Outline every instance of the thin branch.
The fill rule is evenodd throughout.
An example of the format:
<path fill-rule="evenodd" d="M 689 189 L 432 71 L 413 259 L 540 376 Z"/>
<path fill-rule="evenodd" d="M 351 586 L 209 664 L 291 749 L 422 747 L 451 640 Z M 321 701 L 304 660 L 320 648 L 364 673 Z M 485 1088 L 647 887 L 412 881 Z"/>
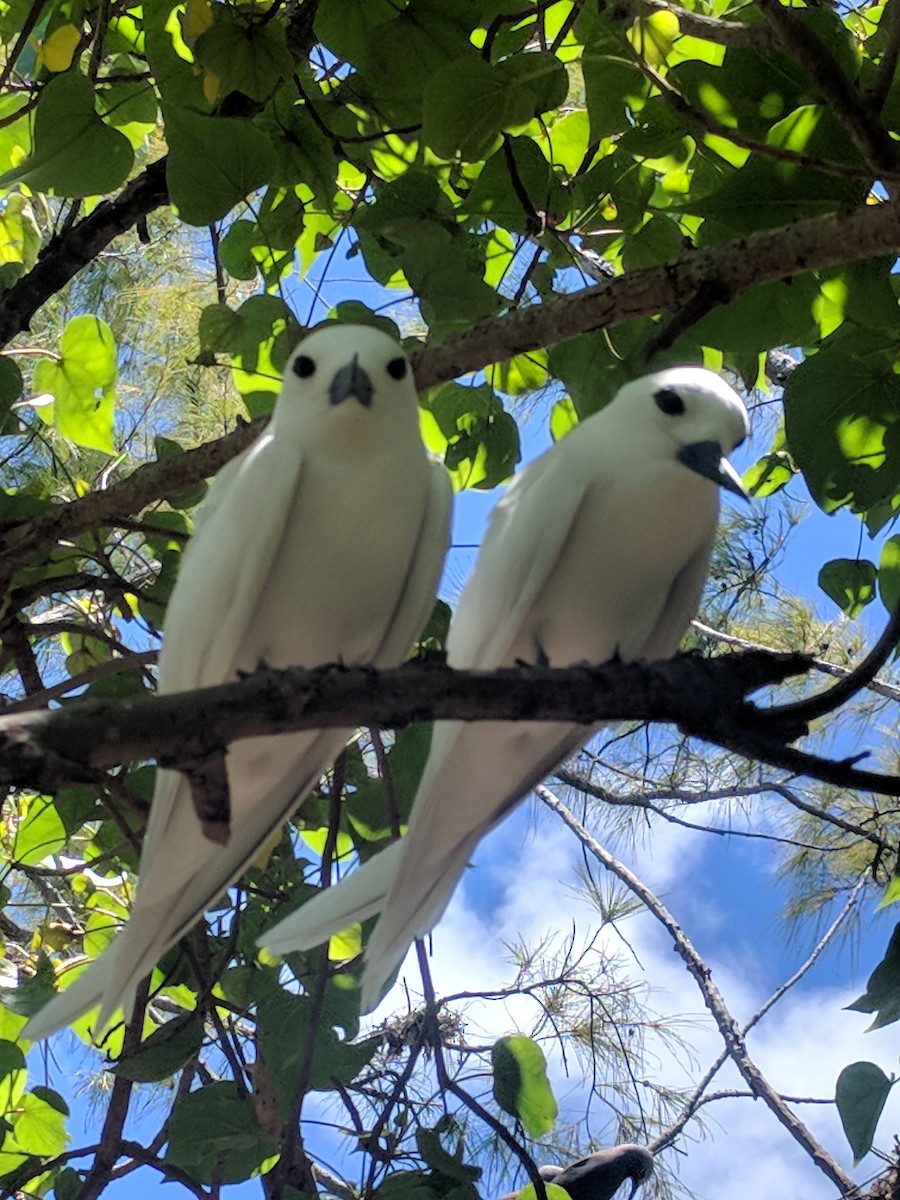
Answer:
<path fill-rule="evenodd" d="M 44 708 L 53 701 L 106 677 L 156 663 L 158 653 L 155 649 L 145 651 L 132 651 L 120 656 L 98 664 L 74 676 L 59 683 L 30 694 L 24 699 L 5 707 L 2 711 L 6 715 L 16 712 L 32 711 Z"/>
<path fill-rule="evenodd" d="M 635 65 L 652 83 L 669 106 L 703 135 L 713 135 L 751 152 L 775 160 L 846 178 L 870 181 L 873 173 L 871 166 L 858 163 L 844 163 L 765 142 L 746 134 L 734 127 L 720 123 L 709 114 L 693 107 L 679 91 L 675 88 L 647 62 L 636 57 Z M 881 177 L 897 181 L 898 167 L 881 171 Z"/>
<path fill-rule="evenodd" d="M 857 903 L 868 876 L 868 870 L 857 881 L 848 899 L 835 919 L 805 961 L 789 979 L 779 986 L 742 1028 L 742 1035 L 746 1035 L 781 998 L 791 988 L 807 974 L 840 929 Z M 709 1067 L 675 1120 L 657 1136 L 651 1149 L 655 1152 L 673 1141 L 702 1104 L 708 1103 L 713 1097 L 705 1094 L 707 1088 L 728 1057 L 728 1052 L 725 1048 Z"/>
<path fill-rule="evenodd" d="M 681 35 L 699 38 L 712 43 L 732 47 L 745 47 L 762 51 L 776 48 L 777 42 L 770 29 L 762 23 L 747 24 L 704 15 L 661 0 L 632 0 L 628 7 L 635 16 L 645 13 L 670 12 L 677 18 Z"/>
<path fill-rule="evenodd" d="M 900 641 L 900 603 L 898 603 L 880 637 L 867 656 L 847 675 L 823 693 L 805 698 L 793 703 L 777 706 L 770 711 L 776 720 L 781 715 L 809 722 L 832 712 L 870 685 L 895 649 Z"/>
<path fill-rule="evenodd" d="M 772 792 L 794 806 L 826 823 L 831 824 L 858 839 L 869 841 L 882 853 L 887 847 L 887 841 L 859 824 L 848 821 L 824 808 L 802 799 L 782 781 L 768 781 L 718 790 L 690 792 L 678 788 L 642 790 L 635 793 L 615 793 L 575 772 L 564 767 L 553 773 L 561 782 L 612 806 L 645 809 L 656 812 L 665 819 L 671 819 L 671 815 L 655 806 L 658 801 L 672 801 L 686 805 L 705 803 L 712 801 L 739 800 Z M 752 836 L 796 846 L 798 841 L 769 834 L 756 833 Z M 706 832 L 733 834 L 733 830 L 704 826 Z M 736 835 L 746 837 L 752 835 L 742 832 Z M 822 846 L 811 847 L 822 852 Z M 682 822 L 692 828 L 701 827 Z"/>
<path fill-rule="evenodd" d="M 46 0 L 34 0 L 25 16 L 15 43 L 10 51 L 0 76 L 0 90 L 4 90 L 13 73 L 16 61 L 26 46 L 41 15 L 46 4 Z"/>
<path fill-rule="evenodd" d="M 693 629 L 711 641 L 745 650 L 774 651 L 774 647 L 767 646 L 761 643 L 717 630 L 695 619 L 691 624 Z M 843 679 L 851 675 L 854 670 L 812 656 L 809 660 L 811 669 L 830 676 Z M 886 681 L 873 678 L 866 685 L 867 690 L 892 701 L 900 701 L 900 688 Z"/>
<path fill-rule="evenodd" d="M 787 1106 L 750 1057 L 741 1031 L 728 1009 L 707 965 L 673 916 L 654 893 L 635 875 L 597 842 L 564 804 L 542 784 L 535 789 L 540 799 L 565 822 L 588 851 L 638 897 L 647 909 L 665 928 L 672 938 L 675 949 L 685 963 L 688 971 L 694 979 L 722 1037 L 730 1057 L 754 1094 L 765 1102 L 776 1117 L 828 1178 L 846 1194 L 856 1191 L 854 1182 L 813 1136 L 804 1124 Z"/>
<path fill-rule="evenodd" d="M 899 162 L 897 148 L 875 112 L 865 102 L 822 42 L 809 25 L 802 20 L 797 11 L 789 8 L 779 0 L 758 0 L 759 5 L 786 53 L 804 69 L 842 125 L 876 177 L 897 172 Z"/>
<path fill-rule="evenodd" d="M 117 1160 L 122 1152 L 123 1131 L 128 1114 L 134 1082 L 117 1075 L 114 1082 L 105 1118 L 99 1147 L 89 1174 L 77 1200 L 96 1200 L 106 1188 Z M 135 1054 L 140 1044 L 149 984 L 149 977 L 139 984 L 131 1017 L 126 1026 L 122 1051 L 124 1057 Z"/>
<path fill-rule="evenodd" d="M 450 1077 L 445 1064 L 437 1020 L 438 1005 L 436 1001 L 424 939 L 418 938 L 415 944 L 426 1004 L 426 1018 L 431 1028 L 431 1039 L 438 1082 L 442 1092 L 452 1094 L 485 1124 L 507 1147 L 524 1167 L 536 1193 L 537 1200 L 547 1200 L 545 1183 L 533 1159 L 513 1136 L 502 1122 L 486 1109 L 454 1079 Z"/>
<path fill-rule="evenodd" d="M 122 1140 L 120 1144 L 121 1152 L 128 1155 L 137 1162 L 143 1165 L 151 1167 L 159 1172 L 163 1177 L 163 1181 L 179 1183 L 188 1191 L 201 1200 L 208 1200 L 211 1194 L 199 1184 L 195 1178 L 188 1173 L 166 1159 L 162 1159 L 149 1151 L 138 1143 L 130 1140 Z"/>

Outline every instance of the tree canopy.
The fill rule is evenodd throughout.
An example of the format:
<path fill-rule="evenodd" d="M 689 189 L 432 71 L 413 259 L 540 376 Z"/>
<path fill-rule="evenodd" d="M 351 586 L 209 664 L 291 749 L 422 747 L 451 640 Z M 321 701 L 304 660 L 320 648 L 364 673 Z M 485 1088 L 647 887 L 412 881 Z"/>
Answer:
<path fill-rule="evenodd" d="M 755 1061 L 746 1036 L 783 994 L 740 1023 L 678 916 L 611 848 L 666 822 L 687 823 L 771 840 L 791 898 L 786 918 L 814 940 L 796 978 L 812 970 L 825 947 L 897 895 L 897 684 L 890 665 L 900 626 L 900 330 L 896 260 L 900 247 L 900 0 L 837 6 L 815 0 L 615 0 L 186 0 L 0 0 L 0 483 L 0 689 L 3 977 L 0 998 L 1 1193 L 90 1200 L 136 1169 L 203 1198 L 257 1176 L 264 1195 L 476 1200 L 536 1178 L 534 1160 L 576 1158 L 598 1143 L 639 1142 L 656 1152 L 658 1193 L 677 1191 L 677 1159 L 714 1105 L 713 1078 L 726 1062 L 772 1114 L 772 1140 L 792 1136 L 832 1195 L 852 1190 L 845 1144 L 825 1145 Z M 559 439 L 639 374 L 672 363 L 700 363 L 722 372 L 746 392 L 753 421 L 750 511 L 729 515 L 688 657 L 654 668 L 613 663 L 577 677 L 533 667 L 493 680 L 454 679 L 427 657 L 442 649 L 450 609 L 440 601 L 414 661 L 395 673 L 264 670 L 208 694 L 153 699 L 154 666 L 168 600 L 207 480 L 256 436 L 269 414 L 287 357 L 305 327 L 323 317 L 377 323 L 406 341 L 420 391 L 422 440 L 444 462 L 458 491 L 494 489 L 516 471 L 529 421 Z M 422 716 L 516 717 L 539 699 L 547 716 L 619 720 L 537 794 L 591 864 L 578 886 L 597 913 L 592 936 L 513 946 L 503 998 L 519 1016 L 514 1031 L 481 1044 L 464 1030 L 472 994 L 435 995 L 421 946 L 422 980 L 401 1016 L 361 1034 L 357 963 L 369 925 L 281 964 L 256 950 L 255 936 L 353 857 L 369 858 L 406 818 L 429 744 Z M 80 1145 L 67 1072 L 18 1039 L 27 1016 L 107 945 L 130 908 L 157 756 L 171 762 L 199 726 L 220 740 L 304 722 L 359 725 L 361 731 L 267 854 L 155 970 L 132 1018 L 105 1037 L 101 1135 Z M 607 937 L 637 909 L 652 916 L 686 965 L 720 1040 L 721 1056 L 697 1067 L 689 1087 L 653 1070 L 685 1034 L 653 1014 L 636 970 Z M 895 1132 L 877 1124 L 891 1087 L 886 1056 L 873 1041 L 872 1062 L 849 1063 L 836 1081 L 838 1110 L 855 1160 Z M 853 552 L 807 551 L 802 589 L 788 586 L 779 566 L 810 510 L 855 522 Z M 897 937 L 853 1006 L 886 1026 L 900 1017 Z M 560 1062 L 586 1083 L 574 1108 L 553 1096 Z M 133 1134 L 126 1123 L 144 1089 L 165 1103 Z M 74 1034 L 92 1044 L 90 1013 Z M 320 1148 L 314 1122 L 332 1127 Z"/>

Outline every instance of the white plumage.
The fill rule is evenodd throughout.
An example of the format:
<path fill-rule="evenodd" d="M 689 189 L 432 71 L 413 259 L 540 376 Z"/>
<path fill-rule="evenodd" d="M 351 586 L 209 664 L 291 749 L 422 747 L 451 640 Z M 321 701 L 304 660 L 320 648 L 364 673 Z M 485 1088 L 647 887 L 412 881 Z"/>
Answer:
<path fill-rule="evenodd" d="M 310 334 L 292 355 L 268 430 L 216 476 L 200 515 L 167 610 L 158 689 L 169 694 L 229 680 L 264 663 L 276 667 L 329 663 L 399 665 L 429 617 L 449 537 L 451 491 L 445 469 L 428 461 L 419 436 L 417 397 L 409 365 L 399 346 L 382 332 L 362 326 L 329 325 Z M 333 729 L 242 740 L 230 745 L 226 758 L 231 804 L 231 833 L 225 846 L 204 838 L 184 776 L 160 769 L 143 847 L 138 892 L 128 923 L 105 954 L 26 1025 L 23 1037 L 42 1038 L 100 1002 L 99 1031 L 119 1006 L 130 1012 L 136 986 L 165 952 L 245 869 L 266 837 L 292 812 L 354 731 Z"/>
<path fill-rule="evenodd" d="M 489 669 L 527 661 L 562 667 L 584 662 L 601 663 L 618 654 L 623 660 L 668 658 L 675 652 L 699 601 L 718 521 L 720 484 L 743 494 L 742 484 L 724 456 L 746 436 L 747 420 L 742 400 L 721 378 L 703 369 L 680 366 L 626 384 L 608 406 L 582 423 L 518 477 L 495 509 L 472 576 L 458 604 L 448 637 L 448 661 L 453 667 Z M 311 947 L 352 922 L 382 912 L 365 952 L 363 1008 L 372 1008 L 412 940 L 431 929 L 441 915 L 478 840 L 588 735 L 583 726 L 542 722 L 437 722 L 406 836 L 340 883 L 315 897 L 260 938 L 261 943 L 277 954 Z"/>

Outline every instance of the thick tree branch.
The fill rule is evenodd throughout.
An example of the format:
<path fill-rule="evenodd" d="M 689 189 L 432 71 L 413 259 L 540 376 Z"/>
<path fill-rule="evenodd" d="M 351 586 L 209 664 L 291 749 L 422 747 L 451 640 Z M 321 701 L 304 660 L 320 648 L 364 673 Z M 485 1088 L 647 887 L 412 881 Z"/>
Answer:
<path fill-rule="evenodd" d="M 636 16 L 666 11 L 676 16 L 681 34 L 698 38 L 729 47 L 753 48 L 761 51 L 775 49 L 778 43 L 768 26 L 761 23 L 745 24 L 738 21 L 731 21 L 694 12 L 662 0 L 635 0 L 628 5 L 630 15 Z"/>
<path fill-rule="evenodd" d="M 169 203 L 165 178 L 166 162 L 164 158 L 150 165 L 113 200 L 101 202 L 92 213 L 64 233 L 53 238 L 43 250 L 36 265 L 4 294 L 0 310 L 0 349 L 14 337 L 29 328 L 31 320 L 40 307 L 72 280 L 79 271 L 93 261 L 113 240 L 155 209 Z"/>
<path fill-rule="evenodd" d="M 900 251 L 900 202 L 862 206 L 849 213 L 799 221 L 779 229 L 761 231 L 719 245 L 685 251 L 676 262 L 632 272 L 542 305 L 516 310 L 501 318 L 484 320 L 438 343 L 430 344 L 411 356 L 420 390 L 541 347 L 548 347 L 582 333 L 613 327 L 627 320 L 681 310 L 702 290 L 713 287 L 723 303 L 756 285 L 847 262 L 849 245 L 857 261 Z M 253 440 L 263 423 L 253 423 L 170 461 L 144 464 L 123 482 L 53 509 L 49 514 L 8 528 L 0 542 L 5 577 L 29 562 L 38 548 L 137 513 L 162 496 L 188 488 L 213 473 Z"/>
<path fill-rule="evenodd" d="M 849 256 L 859 261 L 900 251 L 900 201 L 878 205 L 865 205 L 847 213 L 798 221 L 776 229 L 759 231 L 715 246 L 687 250 L 673 263 L 637 270 L 545 304 L 517 310 L 499 319 L 486 319 L 414 356 L 417 384 L 421 389 L 484 367 L 490 363 L 555 344 L 585 332 L 608 328 L 632 319 L 681 310 L 703 288 L 715 286 L 722 296 L 732 298 L 759 284 L 846 262 Z"/>
<path fill-rule="evenodd" d="M 311 670 L 262 668 L 246 679 L 212 688 L 127 702 L 91 702 L 42 713 L 20 713 L 0 718 L 0 783 L 52 791 L 65 782 L 90 780 L 95 769 L 156 757 L 171 766 L 218 754 L 234 739 L 303 729 L 353 727 L 361 723 L 398 728 L 422 719 L 571 721 L 585 726 L 585 737 L 597 723 L 621 720 L 670 721 L 689 734 L 758 761 L 840 786 L 900 797 L 900 778 L 858 769 L 852 761 L 828 761 L 789 745 L 807 732 L 804 724 L 778 721 L 745 699 L 748 694 L 809 670 L 805 656 L 749 653 L 709 660 L 687 655 L 659 664 L 617 663 L 564 670 L 528 666 L 497 671 L 453 671 L 442 664 L 415 662 L 390 672 L 330 665 Z"/>

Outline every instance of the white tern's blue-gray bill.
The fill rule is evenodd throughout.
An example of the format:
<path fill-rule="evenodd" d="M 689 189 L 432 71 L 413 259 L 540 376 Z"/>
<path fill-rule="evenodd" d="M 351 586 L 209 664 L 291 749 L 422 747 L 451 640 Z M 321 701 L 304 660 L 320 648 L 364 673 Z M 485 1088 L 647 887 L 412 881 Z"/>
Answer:
<path fill-rule="evenodd" d="M 745 496 L 742 483 L 724 456 L 747 435 L 747 416 L 742 400 L 722 379 L 705 369 L 679 366 L 630 382 L 605 409 L 585 420 L 521 474 L 495 508 L 473 574 L 459 601 L 448 635 L 448 661 L 452 667 L 490 669 L 526 661 L 561 667 L 613 658 L 656 660 L 672 656 L 697 608 L 718 523 L 720 486 Z M 371 1009 L 413 939 L 430 930 L 441 916 L 478 840 L 534 786 L 590 735 L 583 726 L 543 722 L 436 722 L 431 749 L 404 837 L 262 935 L 259 941 L 276 954 L 310 948 L 348 924 L 382 912 L 365 951 L 362 1009 Z"/>
<path fill-rule="evenodd" d="M 199 515 L 168 607 L 160 663 L 159 690 L 170 694 L 231 680 L 263 663 L 276 667 L 334 662 L 399 666 L 430 616 L 448 542 L 452 494 L 446 470 L 428 460 L 420 438 L 417 396 L 409 364 L 397 342 L 373 328 L 331 324 L 310 334 L 292 354 L 268 430 L 217 475 Z M 118 1006 L 130 1012 L 137 983 L 229 884 L 240 876 L 270 833 L 292 812 L 352 735 L 353 729 L 328 729 L 240 740 L 229 746 L 226 759 L 231 809 L 231 835 L 223 846 L 204 838 L 184 775 L 160 768 L 143 846 L 136 900 L 126 926 L 101 958 L 28 1022 L 23 1037 L 42 1038 L 100 1002 L 96 1031 L 102 1030 Z"/>

